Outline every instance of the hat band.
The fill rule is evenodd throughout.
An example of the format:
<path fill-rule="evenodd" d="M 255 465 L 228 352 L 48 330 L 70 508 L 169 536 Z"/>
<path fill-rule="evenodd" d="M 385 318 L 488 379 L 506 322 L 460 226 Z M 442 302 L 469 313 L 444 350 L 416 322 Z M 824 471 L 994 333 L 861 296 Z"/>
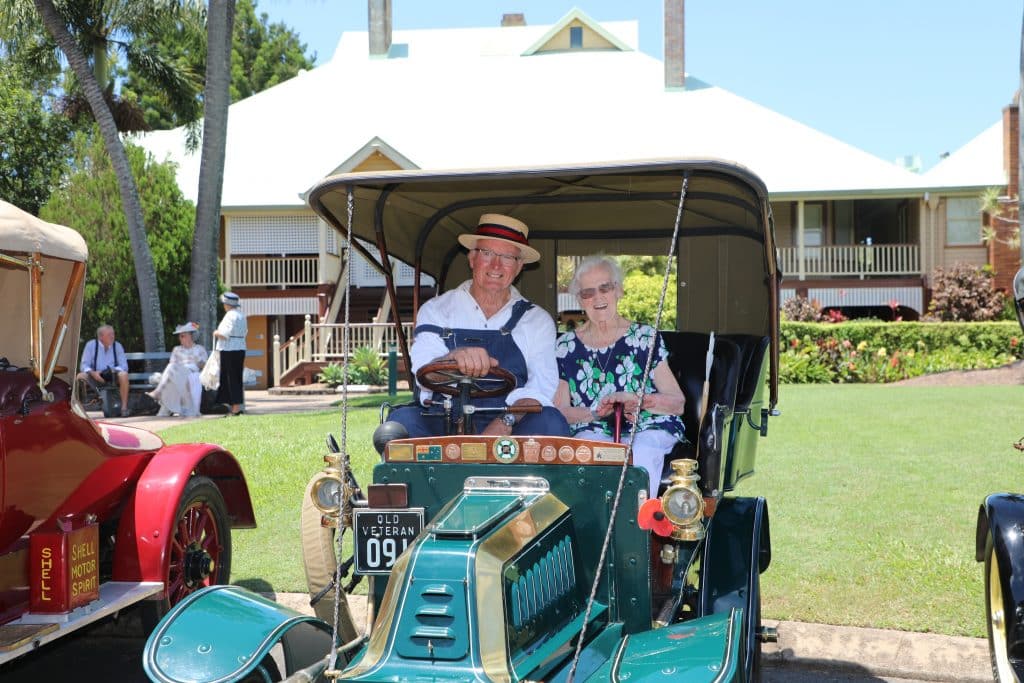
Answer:
<path fill-rule="evenodd" d="M 476 235 L 479 237 L 492 237 L 500 239 L 504 239 L 528 246 L 527 238 L 519 231 L 495 224 L 480 224 L 477 228 Z"/>

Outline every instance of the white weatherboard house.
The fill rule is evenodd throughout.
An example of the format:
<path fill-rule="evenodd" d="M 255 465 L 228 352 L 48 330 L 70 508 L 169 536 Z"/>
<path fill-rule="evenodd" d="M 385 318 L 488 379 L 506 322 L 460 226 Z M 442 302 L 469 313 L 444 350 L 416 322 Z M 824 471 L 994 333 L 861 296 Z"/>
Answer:
<path fill-rule="evenodd" d="M 906 316 L 924 310 L 929 272 L 957 260 L 985 261 L 977 196 L 982 186 L 1007 184 L 998 160 L 979 179 L 950 178 L 951 190 L 944 192 L 942 167 L 922 177 L 721 88 L 683 73 L 682 0 L 665 1 L 667 55 L 664 62 L 638 51 L 638 22 L 598 22 L 577 8 L 552 25 L 525 25 L 521 15 L 506 15 L 499 27 L 391 32 L 390 0 L 370 0 L 370 31 L 343 33 L 332 58 L 321 66 L 231 106 L 222 202 L 224 282 L 243 297 L 250 320 L 250 346 L 265 349 L 276 367 L 263 375 L 284 383 L 312 378 L 305 361 L 330 358 L 304 321 L 337 322 L 345 251 L 330 229 L 307 208 L 302 194 L 324 176 L 343 171 L 412 168 L 437 169 L 547 165 L 670 157 L 714 157 L 740 162 L 761 176 L 771 193 L 785 298 L 800 293 L 836 307 L 899 305 Z M 142 143 L 159 159 L 170 158 L 179 164 L 178 180 L 186 195 L 195 198 L 200 155 L 186 153 L 181 130 L 152 133 Z M 352 319 L 364 323 L 390 314 L 380 310 L 383 279 L 359 257 L 353 258 Z M 411 269 L 399 270 L 399 285 L 411 285 Z M 274 354 L 272 336 L 278 335 L 287 348 Z M 579 256 L 568 243 L 560 255 Z M 409 322 L 411 305 L 398 312 Z M 371 343 L 384 343 L 379 330 Z"/>

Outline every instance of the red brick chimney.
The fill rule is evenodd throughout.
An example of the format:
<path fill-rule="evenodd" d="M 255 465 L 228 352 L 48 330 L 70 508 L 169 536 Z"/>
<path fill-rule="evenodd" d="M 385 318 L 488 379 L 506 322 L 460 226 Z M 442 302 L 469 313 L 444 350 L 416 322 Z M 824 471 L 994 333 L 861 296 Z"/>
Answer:
<path fill-rule="evenodd" d="M 521 13 L 504 13 L 500 24 L 502 27 L 519 26 L 526 26 L 525 14 Z"/>
<path fill-rule="evenodd" d="M 684 0 L 664 0 L 664 77 L 666 89 L 681 88 L 685 87 L 684 55 L 685 51 L 684 34 Z"/>
<path fill-rule="evenodd" d="M 392 0 L 368 0 L 369 53 L 371 57 L 382 57 L 387 55 L 390 49 L 392 41 Z"/>
<path fill-rule="evenodd" d="M 1000 209 L 997 214 L 988 217 L 988 222 L 994 236 L 988 243 L 988 262 L 995 272 L 993 283 L 994 287 L 1008 292 L 1012 290 L 1012 280 L 1021 263 L 1020 247 L 1012 243 L 1017 227 L 1018 212 L 1019 148 L 1019 109 L 1016 96 L 1014 102 L 1003 109 L 1003 165 L 1007 173 L 1008 183 L 1001 196 L 1006 197 L 1011 201 L 1000 202 Z"/>

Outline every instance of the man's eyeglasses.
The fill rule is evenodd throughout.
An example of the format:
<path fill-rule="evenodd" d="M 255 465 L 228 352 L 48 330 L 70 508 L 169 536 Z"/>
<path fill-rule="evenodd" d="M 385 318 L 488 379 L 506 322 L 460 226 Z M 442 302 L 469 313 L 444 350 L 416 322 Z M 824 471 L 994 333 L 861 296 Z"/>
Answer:
<path fill-rule="evenodd" d="M 609 281 L 601 284 L 596 287 L 593 287 L 582 289 L 578 292 L 578 297 L 584 300 L 593 298 L 599 291 L 602 294 L 607 294 L 613 291 L 617 285 L 617 283 Z"/>
<path fill-rule="evenodd" d="M 490 261 L 496 258 L 500 259 L 501 264 L 505 266 L 511 266 L 521 260 L 521 256 L 512 254 L 499 253 L 487 248 L 474 248 L 473 251 L 477 252 L 478 256 L 488 261 Z"/>

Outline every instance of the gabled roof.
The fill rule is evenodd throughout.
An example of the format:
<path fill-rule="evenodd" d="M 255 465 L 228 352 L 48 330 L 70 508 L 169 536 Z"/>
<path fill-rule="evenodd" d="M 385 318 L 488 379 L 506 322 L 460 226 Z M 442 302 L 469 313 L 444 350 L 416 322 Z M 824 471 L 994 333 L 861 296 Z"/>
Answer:
<path fill-rule="evenodd" d="M 573 7 L 563 18 L 558 21 L 536 41 L 521 54 L 525 56 L 530 56 L 541 50 L 559 33 L 575 22 L 579 22 L 583 24 L 620 51 L 633 50 L 630 46 L 605 29 L 597 22 L 579 8 Z"/>
<path fill-rule="evenodd" d="M 1003 166 L 1003 124 L 1001 119 L 937 164 L 922 176 L 922 182 L 934 187 L 950 189 L 975 189 L 995 186 L 1004 187 L 1007 182 L 1006 170 Z"/>
<path fill-rule="evenodd" d="M 230 106 L 222 206 L 227 210 L 304 206 L 301 194 L 352 157 L 372 139 L 387 140 L 392 150 L 424 169 L 542 166 L 671 157 L 732 159 L 759 174 L 774 197 L 842 193 L 896 193 L 921 186 L 921 177 L 735 94 L 689 76 L 684 90 L 665 90 L 663 62 L 639 51 L 581 50 L 521 55 L 552 29 L 548 25 L 473 29 L 394 31 L 393 44 L 405 47 L 392 53 L 406 56 L 370 59 L 366 32 L 344 33 L 330 62 Z M 159 160 L 167 156 L 180 164 L 178 179 L 185 195 L 195 199 L 200 153 L 186 154 L 181 130 L 154 132 L 146 137 L 144 144 Z M 635 46 L 639 26 L 633 22 L 606 22 L 602 27 L 628 46 Z"/>
<path fill-rule="evenodd" d="M 379 155 L 391 161 L 396 166 L 403 169 L 419 169 L 417 165 L 378 137 L 374 137 L 330 173 L 335 174 L 352 172 L 376 155 Z"/>

